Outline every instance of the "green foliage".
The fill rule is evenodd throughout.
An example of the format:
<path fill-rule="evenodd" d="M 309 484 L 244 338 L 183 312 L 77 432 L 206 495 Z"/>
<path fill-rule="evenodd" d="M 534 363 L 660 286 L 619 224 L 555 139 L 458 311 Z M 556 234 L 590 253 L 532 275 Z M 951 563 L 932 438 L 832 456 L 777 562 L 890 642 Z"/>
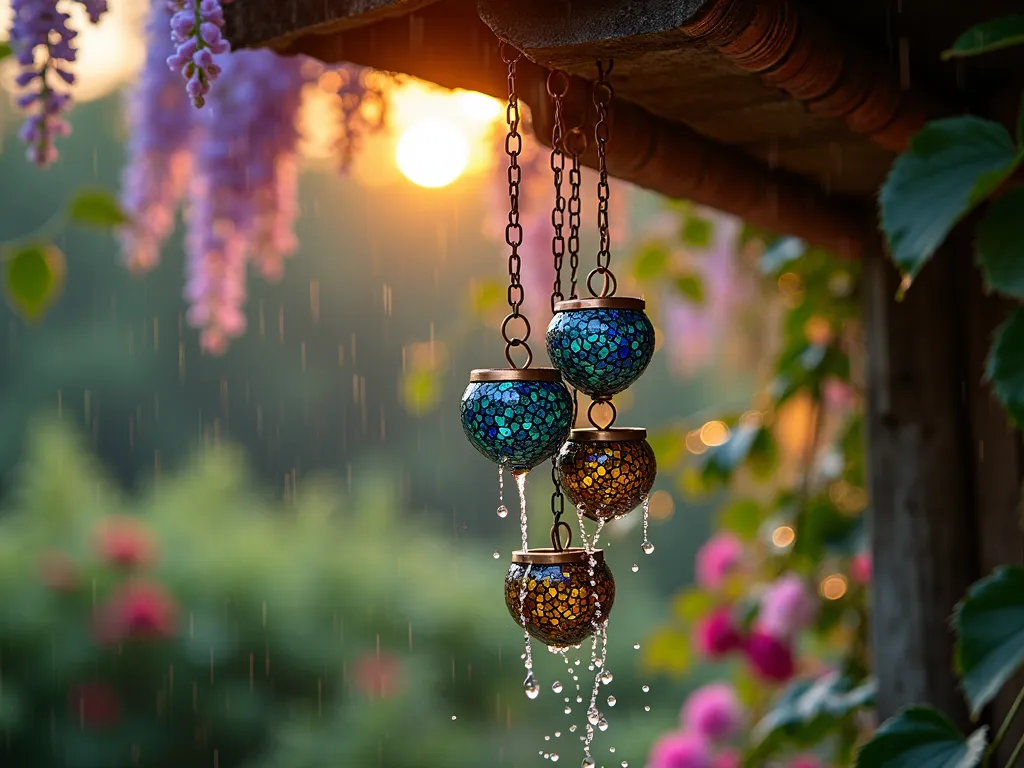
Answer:
<path fill-rule="evenodd" d="M 882 725 L 872 739 L 859 750 L 855 765 L 859 768 L 972 768 L 980 763 L 986 744 L 986 728 L 980 728 L 966 739 L 943 713 L 929 707 L 909 707 Z"/>
<path fill-rule="evenodd" d="M 703 281 L 698 274 L 685 274 L 676 277 L 673 282 L 676 291 L 683 297 L 695 304 L 704 304 L 705 296 Z"/>
<path fill-rule="evenodd" d="M 1010 314 L 1008 318 L 997 331 L 988 357 L 986 374 L 997 396 L 1007 409 L 1011 417 L 1018 427 L 1024 427 L 1024 309 L 1017 307 Z"/>
<path fill-rule="evenodd" d="M 782 694 L 768 713 L 755 727 L 752 734 L 753 748 L 748 754 L 747 763 L 751 768 L 764 765 L 767 760 L 788 748 L 801 748 L 815 745 L 840 728 L 851 723 L 856 712 L 873 706 L 877 685 L 874 679 L 859 683 L 837 673 L 832 673 L 813 680 L 799 680 L 791 684 Z"/>
<path fill-rule="evenodd" d="M 1024 663 L 1024 567 L 1004 567 L 998 569 L 990 576 L 972 585 L 963 601 L 957 606 L 954 616 L 954 626 L 957 635 L 956 666 L 961 679 L 965 695 L 975 716 L 994 698 L 1001 688 Z"/>
<path fill-rule="evenodd" d="M 1024 189 L 1016 187 L 994 201 L 979 226 L 976 248 L 977 259 L 986 283 L 993 289 L 1005 295 L 1018 299 L 1024 299 L 1024 214 Z"/>
<path fill-rule="evenodd" d="M 717 518 L 717 524 L 720 529 L 730 531 L 743 541 L 752 541 L 756 538 L 764 518 L 764 512 L 761 504 L 751 498 L 739 498 L 724 506 L 719 512 Z"/>
<path fill-rule="evenodd" d="M 5 42 L 0 42 L 0 61 L 12 55 L 13 51 L 9 43 Z"/>
<path fill-rule="evenodd" d="M 73 223 L 105 229 L 122 225 L 128 223 L 129 217 L 122 209 L 117 199 L 106 190 L 98 189 L 84 189 L 77 193 L 68 205 L 67 214 L 69 221 Z"/>
<path fill-rule="evenodd" d="M 667 250 L 659 244 L 649 243 L 640 249 L 633 261 L 633 275 L 640 280 L 655 278 L 661 275 L 669 265 L 669 256 Z"/>
<path fill-rule="evenodd" d="M 1020 153 L 1006 129 L 997 123 L 972 116 L 958 116 L 929 123 L 914 137 L 908 150 L 896 160 L 880 194 L 881 221 L 895 264 L 911 279 L 917 275 L 958 221 L 985 199 L 1015 170 L 1021 159 Z"/>
<path fill-rule="evenodd" d="M 39 428 L 12 507 L 0 520 L 0 644 L 5 662 L 4 687 L 5 760 L 12 765 L 129 767 L 135 748 L 149 766 L 173 768 L 209 762 L 217 748 L 222 766 L 378 765 L 401 768 L 425 765 L 478 766 L 480 754 L 496 753 L 505 727 L 504 707 L 497 718 L 492 703 L 505 692 L 510 675 L 494 661 L 492 649 L 509 623 L 486 558 L 475 559 L 406 520 L 396 537 L 395 501 L 382 482 L 360 488 L 342 502 L 333 488 L 308 480 L 293 503 L 281 508 L 256 495 L 236 453 L 209 451 L 186 476 L 164 480 L 141 502 L 118 498 L 77 442 L 55 425 Z M 472 666 L 472 685 L 456 685 L 451 668 L 452 658 Z M 147 585 L 149 598 L 128 614 L 127 597 L 137 585 Z M 387 738 L 401 728 L 403 739 Z"/>
<path fill-rule="evenodd" d="M 685 245 L 695 248 L 707 248 L 712 243 L 713 229 L 712 222 L 708 219 L 697 215 L 690 215 L 685 218 L 680 235 L 681 242 Z"/>
<path fill-rule="evenodd" d="M 52 244 L 43 242 L 24 245 L 3 254 L 5 291 L 12 307 L 28 322 L 39 321 L 60 294 L 65 274 L 65 262 L 63 253 Z"/>
<path fill-rule="evenodd" d="M 954 43 L 952 47 L 943 53 L 944 60 L 974 56 L 1010 47 L 1024 43 L 1024 16 L 1019 14 L 1002 17 L 975 25 L 962 34 Z"/>

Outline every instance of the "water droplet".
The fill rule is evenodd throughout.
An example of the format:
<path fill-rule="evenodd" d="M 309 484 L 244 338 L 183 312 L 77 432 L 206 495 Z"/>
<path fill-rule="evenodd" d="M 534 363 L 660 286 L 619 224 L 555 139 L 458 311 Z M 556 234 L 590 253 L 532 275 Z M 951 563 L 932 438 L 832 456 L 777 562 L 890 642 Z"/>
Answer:
<path fill-rule="evenodd" d="M 551 737 L 549 735 L 545 735 L 544 740 L 549 742 Z"/>
<path fill-rule="evenodd" d="M 494 559 L 498 559 L 500 558 L 500 554 L 498 550 L 495 550 L 493 553 L 493 557 Z"/>
<path fill-rule="evenodd" d="M 601 682 L 606 685 L 611 683 L 615 677 L 610 670 L 606 669 L 601 673 L 600 678 Z"/>
<path fill-rule="evenodd" d="M 651 709 L 650 705 L 646 705 L 644 708 L 645 713 L 646 712 L 650 712 L 651 710 Z"/>
<path fill-rule="evenodd" d="M 557 762 L 559 759 L 559 755 L 556 753 L 551 753 L 550 758 L 552 762 Z"/>
<path fill-rule="evenodd" d="M 532 671 L 527 676 L 524 682 L 524 690 L 528 699 L 536 699 L 540 693 L 540 685 Z"/>
<path fill-rule="evenodd" d="M 581 768 L 594 768 L 596 764 L 592 757 L 588 757 L 590 756 L 584 758 L 581 764 Z"/>
<path fill-rule="evenodd" d="M 560 731 L 556 731 L 554 734 L 555 738 L 560 738 L 561 734 L 561 732 Z"/>
<path fill-rule="evenodd" d="M 592 725 L 597 725 L 601 718 L 599 712 L 596 707 L 592 707 L 588 709 L 587 716 L 588 722 Z"/>
<path fill-rule="evenodd" d="M 642 549 L 645 555 L 649 555 L 653 553 L 655 549 L 654 545 L 648 541 L 642 545 Z"/>
<path fill-rule="evenodd" d="M 549 760 L 550 758 L 550 753 L 545 753 L 547 752 L 543 753 L 543 758 Z"/>
<path fill-rule="evenodd" d="M 451 717 L 452 722 L 453 721 L 457 720 L 457 716 L 453 714 Z"/>
<path fill-rule="evenodd" d="M 649 685 L 646 685 L 646 684 L 642 686 L 642 690 L 644 693 L 648 693 L 650 690 L 650 689 Z"/>
<path fill-rule="evenodd" d="M 572 726 L 571 724 L 569 731 L 571 732 L 569 733 L 574 733 L 577 729 L 577 727 L 574 723 Z"/>
<path fill-rule="evenodd" d="M 569 714 L 572 712 L 571 707 L 567 706 L 564 709 L 564 713 L 568 715 Z"/>
<path fill-rule="evenodd" d="M 576 697 L 576 702 L 578 703 L 582 703 L 583 700 L 581 695 Z"/>
<path fill-rule="evenodd" d="M 613 707 L 616 705 L 616 700 L 614 696 L 609 696 L 607 699 L 608 706 Z"/>
<path fill-rule="evenodd" d="M 621 768 L 628 768 L 629 764 L 627 760 L 626 762 L 625 760 L 621 762 Z"/>
<path fill-rule="evenodd" d="M 638 564 L 634 563 L 631 568 L 632 572 L 636 573 L 637 571 L 638 573 L 639 568 Z"/>
<path fill-rule="evenodd" d="M 615 753 L 616 749 L 614 746 L 610 746 L 609 748 L 609 752 L 611 753 Z"/>
<path fill-rule="evenodd" d="M 634 650 L 638 650 L 640 649 L 640 645 L 638 642 L 633 645 Z"/>
<path fill-rule="evenodd" d="M 553 682 L 551 687 L 553 692 L 557 694 L 561 693 L 563 689 L 563 685 L 558 681 Z"/>
<path fill-rule="evenodd" d="M 602 717 L 599 721 L 597 725 L 598 729 L 603 732 L 608 730 L 609 726 L 608 721 Z"/>
<path fill-rule="evenodd" d="M 503 504 L 497 508 L 497 516 L 500 518 L 506 518 L 509 512 L 508 508 Z"/>

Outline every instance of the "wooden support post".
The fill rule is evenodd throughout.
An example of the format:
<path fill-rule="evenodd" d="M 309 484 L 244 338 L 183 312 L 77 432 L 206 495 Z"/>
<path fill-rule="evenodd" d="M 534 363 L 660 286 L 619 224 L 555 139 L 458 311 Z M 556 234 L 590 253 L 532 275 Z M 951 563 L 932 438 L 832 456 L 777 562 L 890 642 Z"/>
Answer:
<path fill-rule="evenodd" d="M 879 681 L 878 714 L 883 720 L 910 703 L 928 703 L 945 711 L 964 727 L 968 727 L 966 708 L 952 669 L 954 640 L 948 619 L 970 583 L 1000 564 L 1021 561 L 1022 541 L 1019 524 L 1020 442 L 983 380 L 984 362 L 992 332 L 1005 315 L 1005 303 L 982 294 L 980 279 L 972 262 L 972 225 L 963 225 L 924 270 L 901 303 L 896 301 L 898 275 L 879 247 L 864 262 L 864 307 L 868 362 L 868 462 L 872 503 L 872 547 L 874 558 L 872 633 L 874 667 Z M 998 724 L 1009 703 L 1000 699 L 993 708 L 991 720 Z"/>

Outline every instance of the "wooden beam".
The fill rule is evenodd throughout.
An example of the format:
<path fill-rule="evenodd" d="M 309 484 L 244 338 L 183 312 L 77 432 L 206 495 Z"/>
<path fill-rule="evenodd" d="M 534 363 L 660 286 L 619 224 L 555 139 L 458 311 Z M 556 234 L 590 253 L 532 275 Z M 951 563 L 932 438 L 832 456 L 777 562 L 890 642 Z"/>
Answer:
<path fill-rule="evenodd" d="M 611 175 L 674 198 L 684 198 L 731 213 L 765 229 L 796 235 L 844 256 L 857 257 L 861 253 L 864 237 L 862 204 L 829 196 L 810 181 L 783 171 L 771 170 L 758 161 L 712 141 L 681 124 L 656 116 L 629 101 L 617 99 L 612 110 L 608 162 Z M 427 7 L 400 19 L 388 19 L 355 31 L 299 38 L 282 47 L 282 53 L 310 55 L 327 62 L 347 61 L 379 69 L 408 74 L 449 87 L 460 87 L 483 92 L 504 100 L 507 96 L 506 65 L 501 61 L 496 38 L 486 25 L 462 3 L 445 2 Z M 549 146 L 551 113 L 545 83 L 549 71 L 524 58 L 520 66 L 519 88 L 523 101 L 531 107 L 540 141 Z M 567 119 L 592 134 L 590 82 L 574 76 L 566 103 Z M 591 142 L 582 161 L 593 168 L 597 161 Z"/>

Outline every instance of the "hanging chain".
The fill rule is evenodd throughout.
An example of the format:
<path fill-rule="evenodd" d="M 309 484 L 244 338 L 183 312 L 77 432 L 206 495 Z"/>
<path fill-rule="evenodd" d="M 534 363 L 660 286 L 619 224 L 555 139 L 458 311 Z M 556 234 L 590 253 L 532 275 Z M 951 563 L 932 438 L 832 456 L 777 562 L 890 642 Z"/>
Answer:
<path fill-rule="evenodd" d="M 598 205 L 597 217 L 600 240 L 600 246 L 597 258 L 597 268 L 588 275 L 587 285 L 592 295 L 603 298 L 612 296 L 616 293 L 617 282 L 610 268 L 611 251 L 609 216 L 608 216 L 610 192 L 606 159 L 609 136 L 608 112 L 613 100 L 613 90 L 609 80 L 614 64 L 614 60 L 609 60 L 606 68 L 603 61 L 599 60 L 597 64 L 598 70 L 598 79 L 593 88 L 593 101 L 597 111 L 597 119 L 595 125 L 595 136 L 597 148 L 599 179 L 597 187 Z M 599 295 L 592 286 L 592 280 L 597 274 L 603 278 L 602 288 Z"/>
<path fill-rule="evenodd" d="M 508 220 L 505 232 L 505 238 L 510 250 L 508 261 L 509 287 L 507 293 L 508 304 L 511 310 L 502 323 L 501 336 L 506 343 L 505 358 L 512 368 L 528 368 L 532 361 L 532 351 L 528 345 L 531 329 L 528 319 L 520 311 L 525 296 L 520 277 L 521 269 L 521 258 L 518 251 L 523 239 L 523 230 L 520 222 L 519 203 L 521 172 L 519 159 L 522 149 L 522 136 L 519 131 L 521 117 L 516 86 L 517 64 L 523 55 L 503 42 L 500 49 L 503 61 L 508 65 L 508 99 L 506 118 L 509 129 L 505 142 L 505 151 L 509 159 L 507 174 L 510 202 Z M 521 346 L 525 348 L 527 355 L 525 363 L 520 367 L 512 360 L 511 349 Z M 509 325 L 516 320 L 522 321 L 523 330 L 521 336 L 509 336 Z"/>
<path fill-rule="evenodd" d="M 552 70 L 547 77 L 547 91 L 553 102 L 554 123 L 552 133 L 552 149 L 550 155 L 550 167 L 553 175 L 554 201 L 551 217 L 553 231 L 552 246 L 554 273 L 554 280 L 551 298 L 551 309 L 554 313 L 555 304 L 564 299 L 561 287 L 561 273 L 566 245 L 563 229 L 565 224 L 566 200 L 562 192 L 562 187 L 565 164 L 563 102 L 569 86 L 569 77 L 561 70 Z"/>
<path fill-rule="evenodd" d="M 568 202 L 569 224 L 568 250 L 570 259 L 571 281 L 570 299 L 578 298 L 577 284 L 578 276 L 580 243 L 579 236 L 581 220 L 581 182 L 580 157 L 586 149 L 586 137 L 580 127 L 575 127 L 567 133 L 564 141 L 565 149 L 571 159 L 571 166 L 569 172 L 570 197 Z"/>

